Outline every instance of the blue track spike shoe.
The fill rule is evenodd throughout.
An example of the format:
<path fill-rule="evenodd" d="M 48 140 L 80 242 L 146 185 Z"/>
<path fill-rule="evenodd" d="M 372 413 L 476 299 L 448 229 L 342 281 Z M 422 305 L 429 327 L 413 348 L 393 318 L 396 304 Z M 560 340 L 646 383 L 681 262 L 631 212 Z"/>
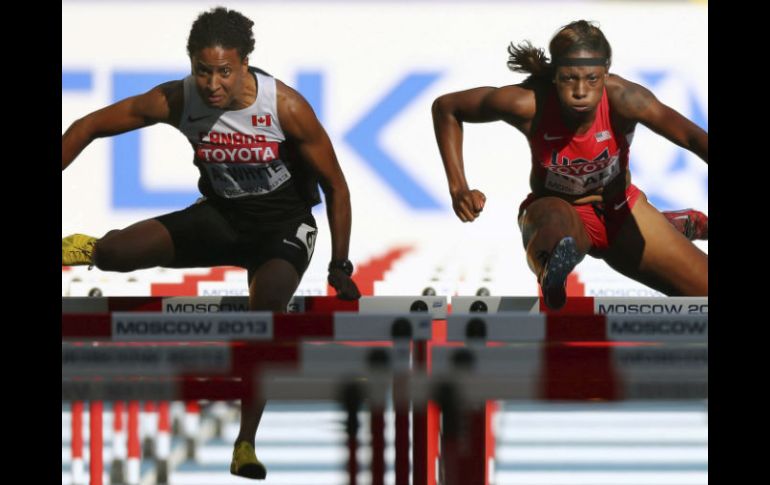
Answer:
<path fill-rule="evenodd" d="M 568 236 L 559 241 L 545 263 L 541 276 L 540 282 L 545 304 L 550 308 L 556 310 L 564 306 L 566 302 L 566 283 L 568 275 L 583 258 L 577 248 L 574 238 Z"/>
<path fill-rule="evenodd" d="M 254 479 L 266 479 L 266 467 L 257 459 L 254 448 L 251 444 L 245 441 L 240 441 L 236 443 L 230 468 L 230 473 L 234 475 Z"/>
<path fill-rule="evenodd" d="M 93 237 L 81 234 L 73 234 L 62 239 L 62 266 L 69 266 L 88 265 L 90 270 L 93 265 L 93 250 L 97 239 Z"/>
<path fill-rule="evenodd" d="M 663 211 L 662 213 L 673 226 L 690 240 L 708 240 L 708 216 L 701 212 L 694 209 L 686 209 L 677 211 Z"/>

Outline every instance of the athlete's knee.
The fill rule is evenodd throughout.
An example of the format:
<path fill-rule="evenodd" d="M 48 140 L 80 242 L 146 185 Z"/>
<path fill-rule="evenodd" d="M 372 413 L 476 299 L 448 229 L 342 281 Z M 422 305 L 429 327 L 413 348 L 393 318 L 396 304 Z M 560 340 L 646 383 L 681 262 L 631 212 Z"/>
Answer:
<path fill-rule="evenodd" d="M 250 311 L 261 311 L 286 312 L 290 298 L 283 295 L 276 294 L 254 294 L 250 299 Z"/>
<path fill-rule="evenodd" d="M 704 296 L 708 297 L 708 263 L 706 259 L 706 269 L 704 273 L 698 279 L 695 285 L 694 292 L 693 290 L 694 296 Z"/>
<path fill-rule="evenodd" d="M 285 312 L 297 285 L 278 278 L 274 278 L 269 280 L 252 281 L 250 288 L 250 310 L 255 311 L 262 311 Z"/>
<path fill-rule="evenodd" d="M 698 249 L 690 253 L 687 258 L 674 262 L 675 271 L 670 271 L 676 275 L 673 284 L 676 288 L 678 292 L 678 296 L 708 296 L 708 286 L 709 274 L 708 255 Z M 686 243 L 691 245 L 693 243 Z"/>
<path fill-rule="evenodd" d="M 136 268 L 125 259 L 124 253 L 119 244 L 114 243 L 111 238 L 106 237 L 97 241 L 94 247 L 93 262 L 98 269 L 106 271 L 125 272 L 133 271 Z"/>
<path fill-rule="evenodd" d="M 532 203 L 527 210 L 526 217 L 526 222 L 534 225 L 538 227 L 557 227 L 567 229 L 573 224 L 575 217 L 575 212 L 573 207 L 567 202 L 561 199 L 554 197 L 545 197 Z"/>

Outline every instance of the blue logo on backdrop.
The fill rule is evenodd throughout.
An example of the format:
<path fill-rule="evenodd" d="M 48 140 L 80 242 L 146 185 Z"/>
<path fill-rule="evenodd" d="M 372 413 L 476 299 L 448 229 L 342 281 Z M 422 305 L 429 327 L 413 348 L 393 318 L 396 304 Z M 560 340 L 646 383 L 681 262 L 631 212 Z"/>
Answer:
<path fill-rule="evenodd" d="M 441 204 L 418 182 L 401 168 L 401 164 L 380 146 L 378 138 L 381 131 L 420 94 L 439 77 L 439 73 L 410 73 L 387 93 L 344 134 L 343 138 L 361 157 L 383 181 L 413 209 L 441 209 Z M 133 131 L 112 138 L 112 204 L 115 209 L 181 208 L 195 200 L 199 194 L 194 191 L 178 191 L 150 189 L 142 184 L 140 176 L 142 131 Z M 155 86 L 170 79 L 180 79 L 186 77 L 187 72 L 156 72 L 116 71 L 112 77 L 112 102 L 145 92 Z M 326 115 L 322 95 L 323 75 L 318 72 L 298 72 L 296 87 L 309 101 L 322 123 Z M 90 91 L 92 83 L 91 73 L 82 71 L 63 71 L 62 76 L 62 91 Z"/>
<path fill-rule="evenodd" d="M 417 210 L 440 210 L 444 208 L 429 191 L 402 168 L 405 161 L 397 159 L 383 148 L 379 140 L 381 132 L 422 93 L 441 76 L 439 72 L 409 72 L 383 95 L 341 137 L 379 177 L 388 186 L 411 208 Z M 140 176 L 142 134 L 139 130 L 112 138 L 112 206 L 116 209 L 144 209 L 149 208 L 170 209 L 186 207 L 199 196 L 198 191 L 180 191 L 152 189 L 143 185 Z M 182 79 L 188 72 L 132 71 L 115 71 L 112 76 L 112 102 L 147 91 L 154 86 L 171 79 Z M 299 71 L 296 78 L 296 87 L 311 104 L 322 124 L 327 115 L 323 97 L 323 73 L 315 71 Z M 87 92 L 93 90 L 93 77 L 91 71 L 62 71 L 62 92 Z M 707 116 L 701 104 L 692 91 L 688 90 L 684 114 L 707 131 Z M 676 207 L 676 202 L 654 187 L 645 187 L 645 191 L 652 203 L 661 209 Z M 686 169 L 686 150 L 677 148 L 673 159 L 668 164 L 667 172 L 673 175 Z M 642 83 L 654 91 L 655 87 L 670 74 L 665 72 L 641 72 Z M 702 181 L 707 192 L 707 174 Z"/>
<path fill-rule="evenodd" d="M 704 130 L 708 132 L 708 123 L 707 114 L 696 97 L 692 89 L 687 89 L 686 94 L 685 107 L 682 111 L 684 115 Z M 647 185 L 643 189 L 649 200 L 658 210 L 682 209 L 677 201 L 671 198 L 670 192 L 663 191 L 656 185 Z M 677 147 L 673 159 L 667 161 L 666 174 L 673 176 L 687 170 L 687 164 L 688 150 Z M 672 74 L 664 71 L 643 71 L 639 73 L 642 80 L 642 84 L 654 92 L 656 87 Z M 701 174 L 692 173 L 688 176 L 698 176 L 702 177 L 701 183 L 703 187 L 703 192 L 707 194 L 708 188 L 708 172 Z M 636 129 L 647 129 L 646 127 L 640 126 Z M 634 157 L 632 148 L 632 159 Z"/>
<path fill-rule="evenodd" d="M 369 164 L 385 183 L 398 193 L 412 209 L 441 209 L 441 204 L 433 197 L 415 180 L 407 174 L 393 158 L 383 149 L 378 141 L 378 135 L 407 105 L 439 77 L 439 73 L 412 73 L 407 76 L 374 105 L 344 136 L 345 141 Z"/>

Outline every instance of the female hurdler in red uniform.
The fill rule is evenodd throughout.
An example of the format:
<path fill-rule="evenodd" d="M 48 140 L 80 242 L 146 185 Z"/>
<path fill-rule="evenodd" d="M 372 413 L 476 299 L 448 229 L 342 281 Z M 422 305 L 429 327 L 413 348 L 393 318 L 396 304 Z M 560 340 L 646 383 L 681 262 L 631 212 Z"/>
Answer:
<path fill-rule="evenodd" d="M 541 287 L 546 305 L 560 309 L 566 301 L 565 279 L 586 254 L 599 258 L 624 275 L 668 295 L 708 296 L 708 256 L 694 245 L 690 239 L 707 239 L 707 217 L 696 211 L 659 212 L 632 182 L 628 165 L 630 144 L 637 122 L 708 161 L 708 133 L 659 100 L 646 88 L 608 72 L 611 62 L 611 47 L 600 29 L 583 19 L 562 27 L 549 44 L 550 62 L 542 49 L 535 48 L 528 42 L 509 47 L 509 69 L 531 74 L 523 83 L 498 88 L 482 87 L 439 96 L 432 109 L 436 137 L 449 184 L 454 211 L 464 223 L 477 219 L 487 200 L 481 191 L 469 188 L 464 174 L 462 150 L 463 122 L 506 121 L 527 137 L 531 150 L 530 194 L 520 206 L 518 219 L 529 264 Z"/>

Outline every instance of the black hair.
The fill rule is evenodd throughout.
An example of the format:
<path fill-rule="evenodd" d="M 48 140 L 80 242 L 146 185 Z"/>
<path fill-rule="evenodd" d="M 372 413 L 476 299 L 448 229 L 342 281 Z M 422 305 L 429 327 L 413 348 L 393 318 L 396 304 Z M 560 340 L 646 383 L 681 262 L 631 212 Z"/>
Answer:
<path fill-rule="evenodd" d="M 556 67 L 552 60 L 567 57 L 571 54 L 583 50 L 594 52 L 606 59 L 606 66 L 609 70 L 612 53 L 610 44 L 600 29 L 592 22 L 584 20 L 578 20 L 561 27 L 549 43 L 550 61 L 542 48 L 536 48 L 527 40 L 515 46 L 512 42 L 508 48 L 509 57 L 507 64 L 512 71 L 530 73 L 528 80 L 551 80 L 554 76 Z"/>
<path fill-rule="evenodd" d="M 252 29 L 254 22 L 239 12 L 221 7 L 216 7 L 209 11 L 201 13 L 192 25 L 187 44 L 187 52 L 190 57 L 206 48 L 217 46 L 227 49 L 236 49 L 241 60 L 245 59 L 253 50 L 255 45 Z"/>

